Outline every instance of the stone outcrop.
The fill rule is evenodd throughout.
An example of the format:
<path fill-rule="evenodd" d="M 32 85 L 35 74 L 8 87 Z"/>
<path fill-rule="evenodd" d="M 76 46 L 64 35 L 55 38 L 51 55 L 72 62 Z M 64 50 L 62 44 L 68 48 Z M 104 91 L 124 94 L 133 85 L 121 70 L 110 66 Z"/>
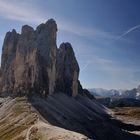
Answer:
<path fill-rule="evenodd" d="M 38 93 L 44 96 L 48 94 L 52 94 L 55 92 L 63 92 L 70 95 L 75 96 L 79 93 L 78 92 L 82 93 L 82 88 L 78 80 L 79 74 L 79 67 L 77 61 L 75 57 L 74 52 L 70 43 L 62 43 L 59 49 L 57 49 L 56 41 L 57 31 L 57 27 L 56 23 L 52 18 L 45 23 L 39 25 L 35 30 L 31 27 L 27 25 L 22 26 L 21 34 L 18 34 L 14 29 L 12 32 L 8 32 L 5 37 L 2 50 L 1 66 L 0 75 L 0 92 L 3 93 L 25 94 L 32 93 Z"/>
<path fill-rule="evenodd" d="M 60 49 L 59 47 L 57 55 L 56 72 L 56 90 L 61 91 L 70 95 L 71 93 L 75 97 L 78 92 L 78 82 L 79 70 L 79 66 L 77 62 L 75 57 L 74 52 L 70 43 L 63 43 L 60 45 Z M 70 87 L 72 88 L 69 88 Z"/>

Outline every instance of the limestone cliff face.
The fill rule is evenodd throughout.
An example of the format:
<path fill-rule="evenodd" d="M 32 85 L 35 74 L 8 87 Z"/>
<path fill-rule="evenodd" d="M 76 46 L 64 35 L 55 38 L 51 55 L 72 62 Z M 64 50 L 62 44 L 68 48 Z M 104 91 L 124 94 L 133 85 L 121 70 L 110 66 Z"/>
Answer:
<path fill-rule="evenodd" d="M 60 49 L 59 47 L 57 55 L 57 59 L 56 76 L 57 74 L 56 83 L 56 89 L 59 91 L 61 91 L 70 95 L 76 96 L 78 92 L 78 84 L 79 70 L 79 66 L 75 57 L 74 52 L 70 43 L 63 43 L 60 45 Z"/>
<path fill-rule="evenodd" d="M 6 35 L 3 45 L 1 62 L 0 79 L 0 92 L 14 93 L 19 94 L 27 94 L 33 92 L 38 93 L 45 96 L 48 94 L 52 94 L 55 92 L 64 92 L 69 95 L 76 96 L 80 90 L 79 91 L 80 84 L 78 80 L 79 72 L 79 67 L 74 54 L 71 44 L 67 43 L 62 43 L 59 49 L 57 49 L 56 41 L 57 31 L 57 27 L 56 23 L 52 18 L 45 23 L 39 25 L 35 30 L 31 27 L 27 25 L 22 26 L 21 34 L 16 33 L 16 31 L 8 32 Z"/>
<path fill-rule="evenodd" d="M 1 91 L 9 91 L 13 89 L 14 85 L 14 66 L 13 68 L 14 64 L 13 65 L 14 61 L 14 60 L 16 56 L 16 48 L 19 37 L 19 36 L 14 29 L 12 32 L 8 32 L 5 37 L 2 50 L 1 63 L 1 70 L 0 85 Z"/>

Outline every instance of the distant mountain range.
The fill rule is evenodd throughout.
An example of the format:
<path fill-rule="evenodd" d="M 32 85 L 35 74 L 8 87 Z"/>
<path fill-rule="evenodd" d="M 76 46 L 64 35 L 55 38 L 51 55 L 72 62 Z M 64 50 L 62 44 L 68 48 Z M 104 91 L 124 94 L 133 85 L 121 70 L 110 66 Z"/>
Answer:
<path fill-rule="evenodd" d="M 130 90 L 126 90 L 118 89 L 120 90 L 113 89 L 109 90 L 101 88 L 98 88 L 88 89 L 93 96 L 95 96 L 98 101 L 99 102 L 104 105 L 108 107 L 140 107 L 140 86 L 136 87 L 138 88 L 134 88 Z"/>
<path fill-rule="evenodd" d="M 126 90 L 118 89 L 120 90 L 113 89 L 109 90 L 101 88 L 98 88 L 88 89 L 92 95 L 96 96 L 107 97 L 113 97 L 111 98 L 116 97 L 129 98 L 140 99 L 140 86 L 136 87 L 138 88 L 134 88 L 130 90 Z"/>

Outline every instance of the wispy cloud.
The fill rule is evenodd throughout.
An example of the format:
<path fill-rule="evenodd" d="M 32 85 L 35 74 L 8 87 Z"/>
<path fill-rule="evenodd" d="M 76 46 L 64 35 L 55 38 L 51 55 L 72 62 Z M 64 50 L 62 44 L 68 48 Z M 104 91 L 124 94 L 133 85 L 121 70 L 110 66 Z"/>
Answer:
<path fill-rule="evenodd" d="M 98 64 L 99 68 L 106 69 L 111 66 L 115 64 L 113 63 L 117 63 L 116 62 L 109 59 L 98 56 L 94 54 L 95 55 L 90 55 L 89 54 L 90 58 L 89 57 L 86 63 L 81 70 L 81 72 L 85 71 L 88 66 L 93 65 L 91 66 L 95 65 L 94 66 L 96 65 L 97 66 Z"/>
<path fill-rule="evenodd" d="M 95 84 L 97 87 L 98 83 L 96 84 L 96 82 L 94 83 L 94 81 L 98 80 L 96 76 L 96 74 L 98 74 L 98 78 L 101 79 L 103 78 L 101 77 L 106 77 L 107 79 L 106 78 L 107 82 L 109 78 L 109 85 L 105 83 L 105 78 L 104 80 L 99 82 L 99 88 L 100 87 L 106 87 L 110 88 L 112 85 L 112 88 L 126 88 L 130 89 L 136 87 L 138 84 L 139 86 L 140 80 L 139 74 L 140 72 L 140 66 L 134 65 L 135 66 L 129 65 L 125 65 L 120 62 L 116 60 L 112 60 L 104 57 L 102 56 L 98 56 L 94 54 L 94 56 L 89 56 L 90 58 L 91 59 L 87 58 L 87 62 L 86 60 L 85 64 L 81 70 L 81 74 L 90 72 L 91 70 L 92 72 L 92 76 L 91 74 L 90 77 L 86 77 L 90 79 L 91 76 L 95 80 L 92 81 L 93 82 L 95 87 Z M 86 68 L 89 67 L 89 69 Z"/>
<path fill-rule="evenodd" d="M 88 27 L 82 26 L 73 22 L 69 21 L 63 17 L 62 17 L 53 11 L 47 11 L 49 10 L 45 9 L 45 14 L 39 5 L 38 2 L 41 2 L 37 0 L 26 0 L 18 2 L 20 1 L 18 0 L 0 0 L 0 16 L 7 19 L 19 21 L 21 22 L 35 24 L 35 25 L 39 23 L 44 22 L 49 18 L 53 18 L 52 17 L 57 19 L 57 22 L 60 30 L 62 30 L 75 34 L 79 36 L 85 36 L 87 37 L 101 40 L 110 44 L 111 43 L 117 41 L 121 39 L 129 33 L 135 30 L 140 27 L 140 25 L 137 25 L 131 28 L 119 36 L 113 34 L 109 32 L 104 31 L 96 28 L 97 27 Z M 126 39 L 125 41 L 127 41 Z"/>
<path fill-rule="evenodd" d="M 67 31 L 78 35 L 81 36 L 85 36 L 90 37 L 96 39 L 101 39 L 112 40 L 116 38 L 116 36 L 108 32 L 103 31 L 99 29 L 92 27 L 93 28 L 89 27 L 84 27 L 78 24 L 70 22 L 67 22 L 63 20 L 62 21 L 58 19 L 59 26 L 61 30 Z"/>
<path fill-rule="evenodd" d="M 102 71 L 111 76 L 117 78 L 117 77 L 121 78 L 119 77 L 124 77 L 126 76 L 130 78 L 131 79 L 136 79 L 136 75 L 134 74 L 137 74 L 137 78 L 138 78 L 138 74 L 140 71 L 140 67 L 138 66 L 133 66 L 133 68 L 131 64 L 131 66 L 127 65 L 127 66 L 122 64 L 122 63 L 116 60 L 112 60 L 101 56 L 98 56 L 94 54 L 95 55 L 88 56 L 91 58 L 87 58 L 87 62 L 86 60 L 85 64 L 81 70 L 81 72 L 84 72 L 89 65 L 90 69 L 94 68 L 93 69 L 94 71 L 97 67 L 97 71 L 98 70 Z"/>
<path fill-rule="evenodd" d="M 56 13 L 54 12 L 56 11 L 49 11 L 45 9 L 45 15 L 44 12 L 40 12 L 43 10 L 36 4 L 38 3 L 34 0 L 25 0 L 22 2 L 18 0 L 0 0 L 0 16 L 7 19 L 30 23 L 35 24 L 39 24 L 37 23 L 43 22 L 48 18 L 56 17 L 60 30 L 62 30 L 81 36 L 85 36 L 93 38 L 104 39 L 111 40 L 109 39 L 114 39 L 117 37 L 110 33 L 94 28 L 84 27 L 78 24 L 68 21 Z M 34 5 L 31 4 L 34 3 Z"/>
<path fill-rule="evenodd" d="M 32 6 L 30 2 L 34 2 L 30 0 L 28 1 L 26 0 L 23 2 L 20 1 L 20 2 L 16 0 L 0 0 L 0 16 L 2 16 L 4 18 L 8 19 L 15 20 L 23 22 L 34 23 L 38 23 L 45 20 L 38 11 L 35 10 L 37 9 L 32 8 L 35 6 Z"/>
<path fill-rule="evenodd" d="M 87 61 L 85 65 L 82 67 L 80 71 L 82 72 L 86 70 L 89 65 L 93 63 L 91 61 Z"/>
<path fill-rule="evenodd" d="M 140 28 L 140 24 L 138 25 L 137 25 L 133 27 L 132 27 L 119 36 L 114 40 L 117 41 L 121 39 L 128 34 L 139 28 Z"/>

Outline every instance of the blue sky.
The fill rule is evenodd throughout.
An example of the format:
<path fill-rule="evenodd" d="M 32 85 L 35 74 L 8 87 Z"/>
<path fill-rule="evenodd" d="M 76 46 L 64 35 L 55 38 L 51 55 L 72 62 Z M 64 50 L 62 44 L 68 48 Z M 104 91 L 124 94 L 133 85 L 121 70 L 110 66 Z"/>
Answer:
<path fill-rule="evenodd" d="M 6 32 L 15 28 L 19 33 L 22 25 L 27 24 L 33 26 L 34 28 L 39 24 L 51 18 L 55 19 L 57 23 L 59 31 L 58 32 L 57 45 L 59 46 L 61 42 L 70 42 L 73 47 L 78 61 L 80 66 L 80 80 L 84 88 L 88 88 L 99 87 L 110 89 L 114 88 L 117 89 L 130 89 L 136 87 L 140 84 L 140 17 L 140 0 L 68 0 L 22 0 L 0 0 L 0 47 L 2 47 L 3 40 Z"/>

